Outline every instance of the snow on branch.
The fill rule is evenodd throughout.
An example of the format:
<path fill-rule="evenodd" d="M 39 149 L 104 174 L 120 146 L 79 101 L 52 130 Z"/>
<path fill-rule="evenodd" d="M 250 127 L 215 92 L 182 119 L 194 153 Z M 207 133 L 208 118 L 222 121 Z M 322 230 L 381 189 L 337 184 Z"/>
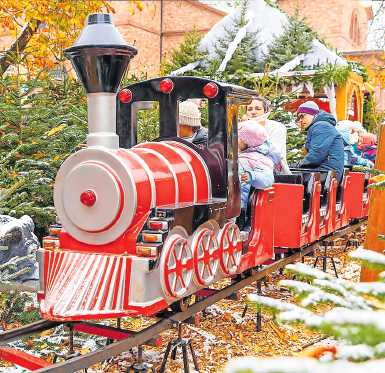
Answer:
<path fill-rule="evenodd" d="M 373 296 L 384 301 L 385 301 L 385 283 L 375 282 L 367 282 L 365 283 L 361 283 L 355 284 L 351 287 L 360 294 L 365 294 Z"/>
<path fill-rule="evenodd" d="M 333 278 L 331 275 L 315 268 L 310 267 L 307 265 L 303 263 L 296 263 L 294 264 L 290 264 L 285 267 L 285 272 L 289 274 L 295 274 L 297 278 L 305 280 L 319 279 L 328 280 L 332 280 Z"/>
<path fill-rule="evenodd" d="M 228 363 L 223 373 L 339 373 L 343 372 L 356 373 L 382 373 L 384 370 L 385 360 L 375 360 L 358 364 L 346 361 L 338 361 L 326 363 L 313 359 L 296 357 L 290 358 L 286 357 L 282 358 L 260 359 L 249 357 L 235 359 Z"/>
<path fill-rule="evenodd" d="M 349 290 L 345 287 L 349 284 L 346 281 L 339 279 L 332 281 L 331 280 L 315 279 L 313 282 L 314 285 L 318 286 L 322 289 L 344 296 L 348 295 Z"/>
<path fill-rule="evenodd" d="M 301 306 L 306 307 L 313 307 L 320 304 L 333 304 L 337 306 L 346 307 L 351 307 L 352 305 L 347 296 L 348 291 L 346 290 L 342 291 L 343 287 L 341 286 L 343 285 L 335 284 L 335 288 L 339 289 L 342 296 L 331 293 L 323 290 L 316 286 L 316 282 L 314 281 L 319 281 L 321 285 L 326 286 L 327 283 L 328 288 L 332 288 L 334 284 L 329 280 L 319 280 L 317 279 L 313 281 L 313 285 L 299 281 L 289 280 L 283 280 L 279 282 L 280 285 L 288 288 L 294 292 L 299 297 Z"/>
<path fill-rule="evenodd" d="M 359 262 L 366 267 L 372 268 L 375 269 L 385 270 L 385 255 L 382 254 L 371 250 L 366 250 L 361 247 L 356 250 L 352 252 L 349 254 L 350 258 Z"/>
<path fill-rule="evenodd" d="M 343 308 L 336 308 L 322 315 L 322 325 L 317 325 L 317 329 L 329 335 L 347 340 L 354 345 L 357 344 L 366 344 L 370 346 L 375 346 L 381 343 L 385 340 L 385 311 L 376 311 L 354 310 Z M 311 327 L 308 323 L 304 323 L 308 326 Z"/>
<path fill-rule="evenodd" d="M 304 307 L 309 307 L 313 306 L 313 307 L 320 304 L 331 304 L 337 306 L 345 307 L 349 307 L 351 306 L 350 302 L 346 301 L 343 297 L 333 294 L 325 292 L 321 290 L 312 293 L 302 300 L 300 304 Z"/>
<path fill-rule="evenodd" d="M 293 323 L 303 322 L 307 319 L 313 317 L 317 317 L 312 312 L 296 305 L 288 303 L 275 299 L 269 297 L 261 296 L 257 294 L 251 294 L 247 296 L 248 300 L 248 304 L 252 307 L 258 310 L 262 308 L 264 310 L 274 315 L 279 314 L 279 320 L 281 321 Z"/>
<path fill-rule="evenodd" d="M 302 294 L 306 295 L 314 292 L 319 291 L 319 288 L 310 284 L 299 281 L 293 280 L 281 280 L 278 285 L 288 288 L 298 294 Z"/>

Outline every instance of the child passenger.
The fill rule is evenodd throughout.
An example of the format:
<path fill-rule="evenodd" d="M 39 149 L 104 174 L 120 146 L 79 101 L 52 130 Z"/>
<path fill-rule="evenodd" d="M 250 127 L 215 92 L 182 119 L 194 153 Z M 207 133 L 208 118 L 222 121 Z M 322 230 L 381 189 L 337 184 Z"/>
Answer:
<path fill-rule="evenodd" d="M 375 162 L 377 149 L 377 139 L 376 135 L 369 133 L 364 133 L 359 137 L 358 146 L 358 150 L 362 152 L 361 153 L 362 157 L 372 162 Z"/>
<path fill-rule="evenodd" d="M 282 161 L 278 152 L 274 150 L 268 141 L 268 135 L 265 128 L 257 124 L 252 119 L 241 123 L 238 133 L 238 141 L 239 153 L 238 158 L 239 162 L 239 172 L 241 184 L 241 214 L 244 222 L 251 185 L 257 189 L 263 189 L 271 186 L 274 181 L 274 164 L 278 161 Z"/>

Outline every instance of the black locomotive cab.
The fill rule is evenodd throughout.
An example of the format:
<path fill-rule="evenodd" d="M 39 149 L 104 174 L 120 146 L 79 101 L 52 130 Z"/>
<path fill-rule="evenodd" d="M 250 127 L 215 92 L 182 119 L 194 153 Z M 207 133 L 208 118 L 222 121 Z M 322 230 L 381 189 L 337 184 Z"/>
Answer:
<path fill-rule="evenodd" d="M 173 140 L 180 141 L 194 148 L 206 162 L 210 173 L 213 198 L 226 200 L 226 216 L 230 218 L 240 215 L 240 185 L 238 175 L 238 119 L 240 115 L 240 107 L 248 105 L 258 92 L 237 86 L 197 77 L 176 77 L 172 76 L 153 79 L 136 83 L 125 87 L 118 93 L 117 114 L 117 131 L 120 141 L 120 147 L 129 148 L 137 144 L 141 129 L 140 124 L 144 117 L 139 115 L 141 110 L 158 108 L 159 129 L 154 130 L 154 139 L 146 139 L 151 141 Z M 194 99 L 207 103 L 202 108 L 203 125 L 207 126 L 208 134 L 207 148 L 201 149 L 180 137 L 178 129 L 179 117 L 179 106 L 181 102 Z"/>

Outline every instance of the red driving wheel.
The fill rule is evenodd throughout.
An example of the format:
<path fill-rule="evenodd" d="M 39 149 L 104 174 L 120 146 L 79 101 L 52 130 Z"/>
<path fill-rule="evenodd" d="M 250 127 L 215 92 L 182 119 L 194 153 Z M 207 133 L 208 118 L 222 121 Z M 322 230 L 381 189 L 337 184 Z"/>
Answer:
<path fill-rule="evenodd" d="M 203 229 L 197 232 L 193 239 L 192 244 L 193 251 L 194 267 L 195 277 L 199 285 L 205 286 L 209 284 L 213 281 L 215 276 L 217 272 L 219 261 L 219 255 L 217 241 L 213 231 L 207 228 L 203 228 Z"/>
<path fill-rule="evenodd" d="M 220 233 L 219 238 L 219 254 L 220 264 L 222 269 L 225 274 L 229 275 L 234 274 L 237 270 L 241 260 L 242 248 L 242 244 L 241 244 L 239 227 L 235 224 L 229 221 L 223 228 Z"/>
<path fill-rule="evenodd" d="M 173 297 L 180 298 L 188 291 L 192 278 L 193 266 L 193 262 L 191 250 L 185 238 L 177 234 L 171 241 L 168 246 L 163 267 L 163 274 L 164 284 L 168 294 Z"/>

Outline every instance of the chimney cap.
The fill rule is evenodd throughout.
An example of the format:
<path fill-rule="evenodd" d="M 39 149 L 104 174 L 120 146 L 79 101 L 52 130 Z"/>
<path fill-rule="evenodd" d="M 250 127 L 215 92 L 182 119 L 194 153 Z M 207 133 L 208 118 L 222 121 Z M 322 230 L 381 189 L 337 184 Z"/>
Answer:
<path fill-rule="evenodd" d="M 71 60 L 78 76 L 84 85 L 87 93 L 108 92 L 116 93 L 118 87 L 130 60 L 137 54 L 137 50 L 126 42 L 121 35 L 118 30 L 112 23 L 112 19 L 110 14 L 90 14 L 87 18 L 86 25 L 72 47 L 65 49 L 65 56 Z"/>
<path fill-rule="evenodd" d="M 86 21 L 86 25 L 72 47 L 67 48 L 71 50 L 75 47 L 94 46 L 112 46 L 116 47 L 123 48 L 129 47 L 129 50 L 133 48 L 124 40 L 122 36 L 112 22 L 112 15 L 107 13 L 97 13 L 93 14 L 89 14 Z"/>
<path fill-rule="evenodd" d="M 101 24 L 105 23 L 108 24 L 112 24 L 112 18 L 111 14 L 107 13 L 108 14 L 99 13 L 95 13 L 93 14 L 89 14 L 87 17 L 86 21 L 86 25 L 97 24 Z"/>

